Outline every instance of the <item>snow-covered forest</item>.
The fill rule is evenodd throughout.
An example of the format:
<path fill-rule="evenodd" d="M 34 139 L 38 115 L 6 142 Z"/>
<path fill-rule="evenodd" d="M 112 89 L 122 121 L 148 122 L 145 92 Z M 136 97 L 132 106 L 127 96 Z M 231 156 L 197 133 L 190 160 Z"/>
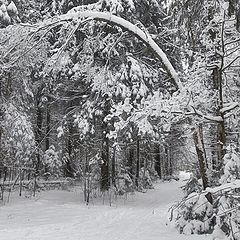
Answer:
<path fill-rule="evenodd" d="M 240 0 L 19 0 L 0 0 L 0 240 L 68 239 L 97 240 L 128 240 L 221 239 L 240 240 Z"/>

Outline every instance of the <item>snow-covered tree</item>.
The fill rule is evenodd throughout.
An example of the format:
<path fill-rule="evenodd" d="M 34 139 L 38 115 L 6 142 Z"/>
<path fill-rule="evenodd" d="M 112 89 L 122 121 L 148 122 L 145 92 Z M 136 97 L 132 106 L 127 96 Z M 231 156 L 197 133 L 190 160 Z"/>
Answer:
<path fill-rule="evenodd" d="M 62 176 L 61 175 L 61 173 L 62 163 L 57 152 L 56 151 L 55 147 L 52 144 L 45 152 L 43 156 L 43 165 L 45 169 L 45 171 L 44 175 L 47 177 L 51 176 L 56 177 Z"/>

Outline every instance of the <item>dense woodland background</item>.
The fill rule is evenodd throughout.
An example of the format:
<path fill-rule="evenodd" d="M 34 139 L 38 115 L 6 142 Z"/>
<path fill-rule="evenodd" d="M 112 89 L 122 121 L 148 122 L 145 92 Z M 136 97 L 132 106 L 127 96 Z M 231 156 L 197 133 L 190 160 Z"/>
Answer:
<path fill-rule="evenodd" d="M 240 90 L 240 2 L 236 0 L 107 0 L 51 0 L 33 1 L 21 0 L 8 1 L 0 0 L 0 7 L 0 146 L 0 175 L 1 197 L 16 185 L 20 188 L 20 193 L 25 190 L 31 190 L 34 194 L 43 184 L 70 181 L 82 182 L 86 203 L 90 198 L 107 191 L 113 191 L 117 194 L 153 188 L 153 181 L 159 178 L 165 180 L 175 179 L 180 169 L 189 171 L 194 174 L 185 187 L 186 197 L 179 205 L 173 206 L 171 220 L 176 222 L 176 226 L 181 233 L 208 233 L 220 228 L 230 239 L 240 239 L 240 212 L 239 208 L 240 170 L 239 140 L 240 114 L 239 108 Z M 164 53 L 157 51 L 153 48 L 152 41 L 157 44 Z M 164 59 L 165 53 L 168 60 Z"/>

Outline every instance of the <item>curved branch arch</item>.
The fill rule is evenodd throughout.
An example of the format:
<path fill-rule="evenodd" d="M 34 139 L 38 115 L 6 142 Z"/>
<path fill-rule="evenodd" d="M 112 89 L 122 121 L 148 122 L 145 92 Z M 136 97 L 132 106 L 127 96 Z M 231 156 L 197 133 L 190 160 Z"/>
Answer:
<path fill-rule="evenodd" d="M 132 33 L 150 47 L 157 56 L 163 63 L 166 69 L 174 81 L 177 87 L 181 90 L 183 86 L 180 80 L 176 71 L 169 60 L 166 55 L 163 51 L 156 43 L 149 34 L 130 22 L 120 17 L 114 15 L 108 12 L 88 11 L 84 11 L 82 12 L 73 10 L 65 14 L 58 17 L 59 21 L 65 21 L 74 20 L 79 21 L 94 20 L 103 21 L 107 22 L 112 23 L 125 29 Z"/>

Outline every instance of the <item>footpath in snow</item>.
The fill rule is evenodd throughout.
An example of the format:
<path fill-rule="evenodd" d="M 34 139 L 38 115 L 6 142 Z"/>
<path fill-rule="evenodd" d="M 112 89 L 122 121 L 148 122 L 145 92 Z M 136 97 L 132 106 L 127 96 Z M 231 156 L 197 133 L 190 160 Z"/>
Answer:
<path fill-rule="evenodd" d="M 195 235 L 181 235 L 173 228 L 166 225 L 168 208 L 182 197 L 180 188 L 181 182 L 173 181 L 171 182 L 161 182 L 155 185 L 155 189 L 150 190 L 146 193 L 139 193 L 128 195 L 127 199 L 123 197 L 114 202 L 110 208 L 108 201 L 105 203 L 95 200 L 87 206 L 83 203 L 80 188 L 73 191 L 49 191 L 41 192 L 38 197 L 30 199 L 22 198 L 17 200 L 13 198 L 10 202 L 0 207 L 0 240 L 208 240 L 213 239 L 209 236 L 203 235 L 199 236 Z"/>

